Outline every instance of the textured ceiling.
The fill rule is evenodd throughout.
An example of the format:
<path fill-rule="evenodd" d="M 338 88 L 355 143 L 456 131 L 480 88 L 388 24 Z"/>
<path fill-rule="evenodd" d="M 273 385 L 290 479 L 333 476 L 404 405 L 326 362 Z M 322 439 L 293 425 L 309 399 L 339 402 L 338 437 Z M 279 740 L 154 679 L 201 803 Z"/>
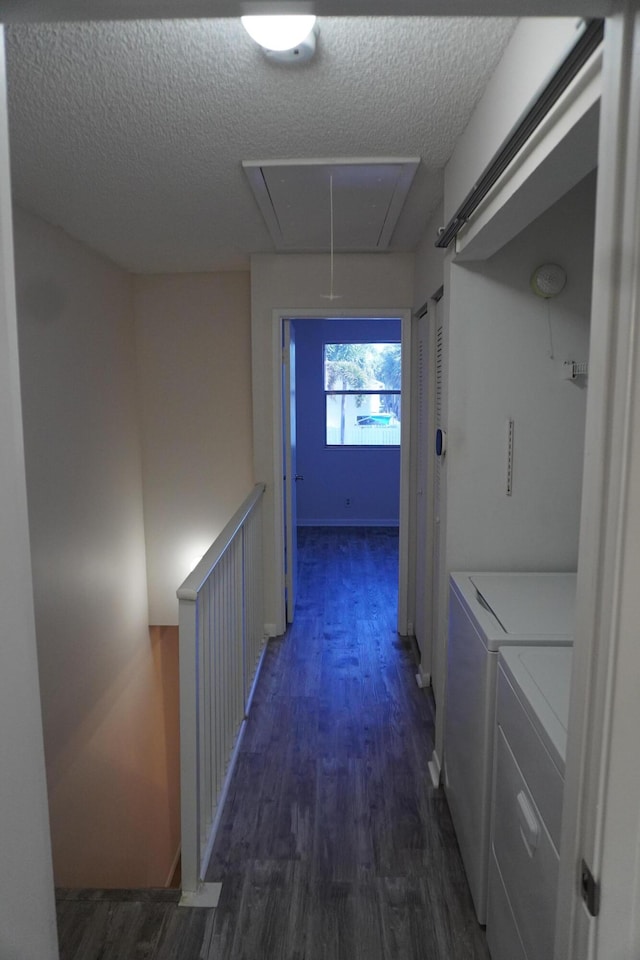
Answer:
<path fill-rule="evenodd" d="M 313 62 L 293 68 L 278 66 L 262 56 L 236 20 L 163 21 L 20 25 L 7 28 L 11 150 L 14 194 L 17 201 L 133 272 L 205 271 L 245 267 L 249 253 L 274 250 L 240 163 L 247 159 L 414 155 L 423 158 L 390 246 L 391 250 L 413 249 L 442 193 L 442 170 L 513 29 L 514 20 L 395 18 L 322 18 L 318 52 Z"/>

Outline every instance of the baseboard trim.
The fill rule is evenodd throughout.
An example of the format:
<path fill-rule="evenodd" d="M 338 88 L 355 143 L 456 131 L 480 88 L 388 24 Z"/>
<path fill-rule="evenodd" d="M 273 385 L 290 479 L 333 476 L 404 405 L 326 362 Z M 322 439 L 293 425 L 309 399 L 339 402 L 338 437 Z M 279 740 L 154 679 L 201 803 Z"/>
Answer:
<path fill-rule="evenodd" d="M 181 895 L 181 890 L 174 888 L 157 887 L 157 888 L 55 888 L 55 898 L 57 902 L 70 901 L 82 901 L 122 903 L 126 902 L 145 903 L 178 903 Z"/>
<path fill-rule="evenodd" d="M 387 527 L 399 528 L 399 522 L 397 518 L 393 519 L 377 519 L 379 520 L 346 518 L 336 519 L 309 519 L 301 520 L 297 518 L 297 526 L 302 527 Z"/>
<path fill-rule="evenodd" d="M 179 902 L 179 907 L 198 908 L 207 908 L 209 909 L 217 907 L 220 897 L 222 885 L 219 881 L 214 883 L 201 883 L 196 891 L 189 891 L 183 892 Z"/>
<path fill-rule="evenodd" d="M 174 877 L 180 860 L 181 854 L 181 843 L 179 843 L 169 871 L 167 879 L 164 885 L 166 889 L 167 888 L 171 888 L 172 882 Z"/>
<path fill-rule="evenodd" d="M 439 757 L 435 749 L 432 754 L 432 759 L 428 763 L 429 772 L 433 786 L 437 789 L 440 785 L 441 773 L 441 766 Z"/>

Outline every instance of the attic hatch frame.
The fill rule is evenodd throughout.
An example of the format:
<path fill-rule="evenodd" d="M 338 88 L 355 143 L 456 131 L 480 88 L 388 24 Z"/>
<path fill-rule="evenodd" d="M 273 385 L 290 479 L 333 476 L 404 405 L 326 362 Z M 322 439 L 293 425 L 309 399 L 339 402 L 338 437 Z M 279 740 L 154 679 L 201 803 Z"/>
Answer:
<path fill-rule="evenodd" d="M 585 22 L 585 26 L 573 47 L 498 150 L 481 175 L 445 227 L 441 228 L 434 246 L 447 249 L 487 195 L 557 102 L 604 39 L 604 19 L 592 19 Z"/>
<path fill-rule="evenodd" d="M 284 176 L 288 170 L 305 169 L 326 175 L 326 185 L 328 191 L 330 175 L 334 177 L 342 170 L 356 171 L 360 168 L 379 168 L 381 174 L 393 167 L 398 168 L 393 188 L 383 210 L 383 215 L 378 224 L 375 238 L 369 243 L 336 244 L 336 253 L 377 252 L 389 250 L 392 237 L 403 209 L 421 161 L 420 157 L 395 156 L 376 157 L 352 157 L 284 159 L 264 160 L 242 160 L 242 166 L 277 253 L 306 253 L 323 252 L 329 248 L 327 244 L 288 242 L 285 235 L 284 213 L 272 193 L 267 173 L 272 174 L 281 171 Z M 324 198 L 320 202 L 320 208 L 324 210 Z M 327 194 L 327 215 L 329 210 Z"/>

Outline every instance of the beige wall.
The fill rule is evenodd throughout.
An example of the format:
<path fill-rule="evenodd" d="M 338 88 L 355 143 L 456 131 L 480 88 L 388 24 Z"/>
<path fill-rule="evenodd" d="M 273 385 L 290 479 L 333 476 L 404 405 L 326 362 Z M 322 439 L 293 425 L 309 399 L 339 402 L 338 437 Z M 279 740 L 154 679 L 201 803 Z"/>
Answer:
<path fill-rule="evenodd" d="M 248 272 L 136 277 L 134 291 L 143 459 L 145 528 L 146 532 L 150 623 L 163 625 L 176 624 L 178 611 L 176 591 L 196 560 L 200 558 L 250 491 L 253 482 L 252 461 L 250 325 L 250 286 Z"/>
<path fill-rule="evenodd" d="M 37 218 L 16 209 L 16 272 L 28 499 L 39 663 L 55 876 L 57 884 L 75 886 L 127 886 L 164 884 L 179 844 L 175 784 L 169 784 L 171 737 L 164 728 L 164 701 L 174 696 L 162 686 L 167 664 L 175 652 L 149 640 L 140 447 L 138 431 L 131 280 L 125 273 Z"/>
<path fill-rule="evenodd" d="M 0 612 L 0 862 L 0 957 L 24 960 L 58 960 L 49 820 L 46 788 L 27 508 L 16 314 L 3 28 L 0 26 Z"/>

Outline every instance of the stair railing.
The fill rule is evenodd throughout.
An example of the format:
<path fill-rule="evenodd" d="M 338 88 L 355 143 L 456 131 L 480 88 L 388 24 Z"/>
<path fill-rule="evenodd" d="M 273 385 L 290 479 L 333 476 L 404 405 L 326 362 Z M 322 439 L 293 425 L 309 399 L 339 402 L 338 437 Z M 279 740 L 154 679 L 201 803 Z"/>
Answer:
<path fill-rule="evenodd" d="M 250 704 L 265 648 L 263 607 L 262 548 L 262 504 L 265 484 L 258 484 L 177 591 L 179 602 L 180 724 L 181 775 L 181 842 L 182 902 L 187 905 L 215 906 L 221 884 L 205 884 L 204 880 Z"/>

